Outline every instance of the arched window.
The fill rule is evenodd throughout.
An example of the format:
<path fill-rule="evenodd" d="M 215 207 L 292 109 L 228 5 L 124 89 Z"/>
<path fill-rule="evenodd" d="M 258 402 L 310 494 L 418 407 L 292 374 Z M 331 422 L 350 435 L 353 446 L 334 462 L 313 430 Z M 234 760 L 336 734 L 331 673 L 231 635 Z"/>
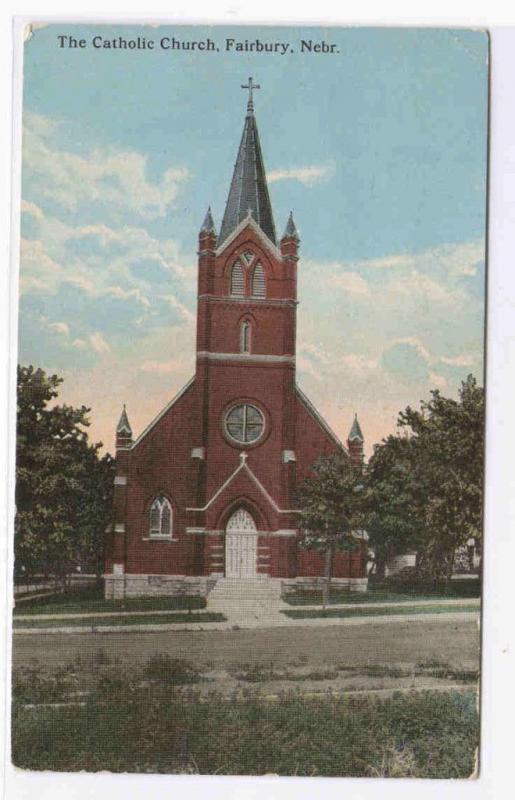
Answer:
<path fill-rule="evenodd" d="M 248 321 L 244 321 L 241 326 L 240 337 L 240 352 L 248 355 L 251 351 L 251 323 Z"/>
<path fill-rule="evenodd" d="M 266 297 L 265 284 L 265 275 L 264 270 L 262 265 L 259 261 L 254 268 L 252 283 L 252 297 Z"/>
<path fill-rule="evenodd" d="M 231 284 L 230 291 L 231 295 L 236 296 L 244 296 L 244 272 L 242 263 L 238 260 L 234 264 L 232 268 L 231 275 Z"/>
<path fill-rule="evenodd" d="M 170 504 L 166 497 L 160 494 L 153 502 L 150 508 L 150 517 L 149 536 L 153 538 L 171 538 L 172 532 L 172 509 Z"/>

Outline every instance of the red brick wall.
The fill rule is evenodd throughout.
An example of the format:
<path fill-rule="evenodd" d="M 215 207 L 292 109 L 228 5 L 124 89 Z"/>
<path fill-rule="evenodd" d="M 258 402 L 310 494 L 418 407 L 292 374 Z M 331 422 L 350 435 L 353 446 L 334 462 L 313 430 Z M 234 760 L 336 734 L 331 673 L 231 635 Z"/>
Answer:
<path fill-rule="evenodd" d="M 338 446 L 296 395 L 294 365 L 285 361 L 247 362 L 213 359 L 200 355 L 197 360 L 196 380 L 132 450 L 118 452 L 118 475 L 127 475 L 127 487 L 116 486 L 114 511 L 117 522 L 126 522 L 126 569 L 128 573 L 152 574 L 207 574 L 220 569 L 223 538 L 185 533 L 188 526 L 222 531 L 231 512 L 242 503 L 252 515 L 260 532 L 296 529 L 298 515 L 277 510 L 293 510 L 296 484 L 308 475 L 312 464 L 320 455 L 334 452 Z M 240 328 L 243 318 L 252 321 L 251 354 L 294 357 L 296 317 L 296 246 L 293 242 L 284 259 L 268 248 L 251 228 L 247 228 L 217 257 L 214 252 L 216 241 L 210 233 L 202 236 L 199 243 L 199 289 L 197 351 L 238 354 L 240 349 Z M 320 554 L 297 551 L 296 540 L 288 536 L 260 536 L 258 572 L 276 577 L 320 574 Z M 229 299 L 231 268 L 236 258 L 246 249 L 252 249 L 265 269 L 267 299 L 263 301 Z M 246 401 L 256 404 L 265 415 L 265 434 L 255 446 L 241 447 L 224 434 L 223 417 L 233 404 Z M 150 503 L 159 492 L 167 496 L 173 507 L 173 542 L 147 541 Z M 206 511 L 186 510 L 203 508 L 238 467 L 243 448 L 247 454 L 247 465 L 273 500 L 268 499 L 244 467 Z M 357 568 L 352 559 L 337 555 L 334 568 L 344 577 Z M 115 534 L 112 557 L 119 558 L 125 547 L 124 534 Z M 283 464 L 283 450 L 295 451 L 296 463 Z M 205 460 L 191 458 L 192 448 L 205 448 Z"/>

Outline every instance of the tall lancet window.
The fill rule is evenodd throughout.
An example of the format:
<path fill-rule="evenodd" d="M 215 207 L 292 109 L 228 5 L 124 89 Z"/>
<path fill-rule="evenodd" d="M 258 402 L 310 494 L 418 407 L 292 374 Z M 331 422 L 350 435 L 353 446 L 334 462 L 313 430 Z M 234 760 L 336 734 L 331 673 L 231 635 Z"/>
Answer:
<path fill-rule="evenodd" d="M 231 295 L 236 296 L 244 296 L 244 272 L 242 263 L 238 260 L 234 264 L 232 268 L 231 275 L 231 284 L 230 291 Z"/>
<path fill-rule="evenodd" d="M 150 517 L 149 536 L 152 538 L 171 538 L 172 534 L 172 509 L 170 503 L 167 498 L 161 495 L 156 498 L 153 502 L 150 509 Z"/>
<path fill-rule="evenodd" d="M 264 270 L 262 265 L 259 261 L 254 268 L 252 283 L 252 297 L 266 297 L 265 276 Z"/>
<path fill-rule="evenodd" d="M 248 321 L 244 321 L 241 326 L 240 337 L 240 352 L 248 355 L 251 351 L 251 323 Z"/>

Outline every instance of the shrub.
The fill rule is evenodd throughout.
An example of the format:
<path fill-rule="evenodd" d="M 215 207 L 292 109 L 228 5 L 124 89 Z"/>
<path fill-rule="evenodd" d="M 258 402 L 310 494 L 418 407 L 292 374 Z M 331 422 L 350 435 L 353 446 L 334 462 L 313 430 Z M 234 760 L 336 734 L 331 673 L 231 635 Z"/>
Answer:
<path fill-rule="evenodd" d="M 157 682 L 176 685 L 196 683 L 201 680 L 201 675 L 197 667 L 184 659 L 171 658 L 168 654 L 160 654 L 156 653 L 147 661 L 143 669 L 143 677 L 151 680 Z"/>

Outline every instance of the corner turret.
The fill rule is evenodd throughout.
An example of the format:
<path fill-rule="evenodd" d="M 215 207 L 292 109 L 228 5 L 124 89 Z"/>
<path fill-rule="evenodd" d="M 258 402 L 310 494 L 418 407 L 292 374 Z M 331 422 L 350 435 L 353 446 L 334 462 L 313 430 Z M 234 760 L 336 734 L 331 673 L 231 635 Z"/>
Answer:
<path fill-rule="evenodd" d="M 361 469 L 363 465 L 364 455 L 363 451 L 364 439 L 358 420 L 356 413 L 349 434 L 347 444 L 351 461 L 354 466 Z"/>
<path fill-rule="evenodd" d="M 298 260 L 298 253 L 300 238 L 294 221 L 292 212 L 290 212 L 287 222 L 285 230 L 280 242 L 280 248 L 283 258 L 291 260 Z"/>
<path fill-rule="evenodd" d="M 130 448 L 133 442 L 133 433 L 128 418 L 125 403 L 116 429 L 116 450 Z"/>

